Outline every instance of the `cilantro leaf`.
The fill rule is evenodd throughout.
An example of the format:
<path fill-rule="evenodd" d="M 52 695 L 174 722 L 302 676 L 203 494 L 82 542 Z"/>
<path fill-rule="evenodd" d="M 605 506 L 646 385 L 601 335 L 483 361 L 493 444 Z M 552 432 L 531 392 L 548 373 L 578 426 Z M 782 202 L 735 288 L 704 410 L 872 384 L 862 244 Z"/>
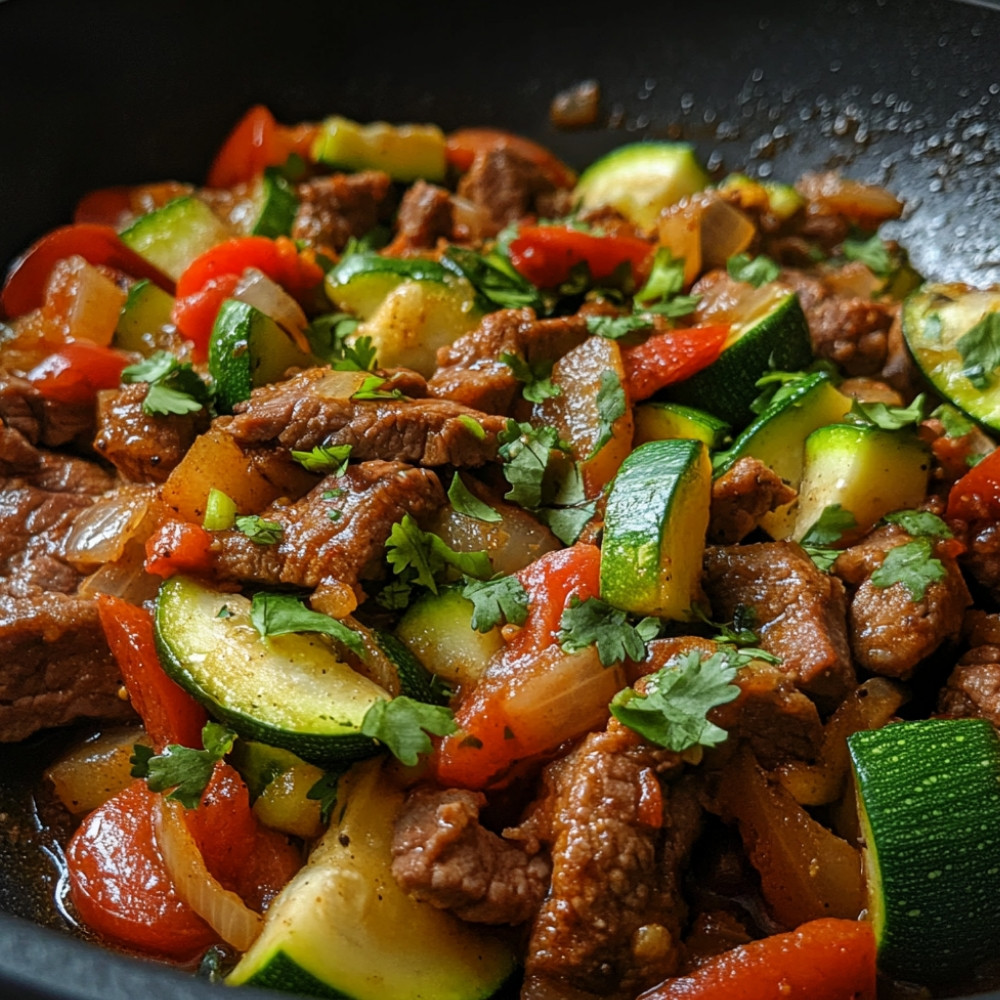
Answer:
<path fill-rule="evenodd" d="M 757 288 L 778 278 L 780 271 L 780 266 L 771 258 L 762 254 L 753 257 L 745 253 L 739 253 L 727 259 L 727 271 L 730 277 L 737 281 L 748 283 Z"/>
<path fill-rule="evenodd" d="M 274 593 L 258 592 L 252 596 L 250 620 L 261 636 L 267 636 L 301 632 L 317 632 L 327 634 L 341 642 L 359 656 L 364 654 L 364 645 L 360 635 L 342 622 L 323 613 L 309 609 L 294 595 Z"/>
<path fill-rule="evenodd" d="M 464 574 L 482 579 L 488 578 L 494 572 L 486 551 L 468 552 L 459 552 L 451 548 L 436 534 L 422 530 L 410 514 L 405 514 L 401 521 L 395 523 L 386 544 L 387 560 L 398 576 L 409 570 L 417 584 L 427 587 L 434 593 L 438 592 L 435 575 L 450 565 Z"/>
<path fill-rule="evenodd" d="M 203 750 L 172 744 L 168 745 L 160 754 L 155 754 L 150 746 L 136 745 L 130 759 L 132 776 L 145 779 L 151 791 L 160 792 L 172 789 L 167 798 L 178 800 L 187 809 L 197 808 L 214 771 L 216 763 L 232 750 L 237 734 L 222 724 L 209 721 L 202 729 Z"/>
<path fill-rule="evenodd" d="M 188 361 L 183 363 L 170 353 L 162 350 L 154 352 L 150 357 L 123 369 L 121 379 L 123 383 L 147 382 L 149 388 L 141 406 L 144 412 L 154 415 L 185 414 L 199 411 L 209 405 L 212 393 Z"/>
<path fill-rule="evenodd" d="M 451 710 L 444 706 L 426 704 L 401 695 L 389 700 L 378 699 L 369 708 L 362 721 L 361 732 L 386 746 L 394 756 L 407 766 L 416 765 L 420 754 L 430 752 L 433 748 L 428 734 L 445 736 L 458 730 Z"/>
<path fill-rule="evenodd" d="M 734 610 L 732 624 L 713 622 L 699 605 L 695 604 L 692 610 L 706 624 L 717 630 L 716 635 L 711 637 L 720 644 L 736 646 L 737 648 L 752 647 L 751 653 L 754 658 L 777 663 L 781 662 L 779 658 L 757 647 L 760 638 L 754 629 L 757 618 L 757 611 L 753 606 L 738 604 Z"/>
<path fill-rule="evenodd" d="M 611 712 L 618 721 L 637 732 L 651 742 L 679 753 L 696 746 L 713 747 L 727 739 L 728 733 L 707 719 L 710 710 L 738 698 L 740 690 L 734 682 L 740 658 L 723 649 L 705 657 L 697 651 L 690 651 L 674 659 L 646 678 L 644 692 L 640 693 L 633 688 L 626 688 L 616 694 L 610 705 Z"/>
<path fill-rule="evenodd" d="M 882 402 L 865 403 L 857 399 L 853 400 L 850 415 L 857 423 L 873 424 L 885 430 L 897 430 L 910 425 L 919 424 L 924 418 L 925 394 L 921 393 L 915 397 L 909 406 L 905 407 L 892 406 Z"/>
<path fill-rule="evenodd" d="M 636 625 L 629 624 L 627 613 L 610 605 L 598 598 L 590 597 L 583 601 L 573 594 L 560 619 L 559 644 L 565 652 L 574 653 L 596 644 L 599 659 L 604 666 L 610 666 L 628 659 L 638 662 L 646 657 L 646 642 L 659 634 L 660 622 L 653 618 L 645 618 Z"/>
<path fill-rule="evenodd" d="M 807 530 L 800 540 L 800 544 L 821 572 L 829 572 L 841 551 L 834 547 L 846 533 L 857 527 L 855 515 L 838 504 L 825 506 L 820 516 Z"/>
<path fill-rule="evenodd" d="M 474 495 L 468 488 L 459 473 L 455 472 L 447 493 L 453 509 L 460 514 L 488 523 L 498 523 L 503 520 L 501 515 L 493 508 Z"/>
<path fill-rule="evenodd" d="M 593 335 L 601 336 L 607 339 L 618 340 L 630 334 L 651 329 L 653 324 L 650 315 L 642 313 L 636 313 L 631 315 L 617 316 L 586 316 L 586 325 L 588 332 Z"/>
<path fill-rule="evenodd" d="M 592 519 L 596 512 L 597 500 L 572 506 L 540 508 L 534 512 L 540 521 L 546 525 L 565 545 L 572 545 L 577 541 L 584 528 Z"/>
<path fill-rule="evenodd" d="M 645 305 L 668 300 L 682 291 L 684 283 L 684 259 L 675 257 L 668 247 L 662 246 L 656 250 L 648 278 L 644 286 L 635 293 L 635 300 Z"/>
<path fill-rule="evenodd" d="M 531 364 L 518 355 L 505 352 L 499 355 L 499 360 L 510 367 L 515 377 L 523 384 L 522 395 L 528 402 L 540 402 L 561 393 L 561 388 L 551 381 L 550 375 L 553 365 L 552 361 L 543 361 Z"/>
<path fill-rule="evenodd" d="M 309 451 L 303 451 L 291 450 L 291 457 L 310 472 L 342 476 L 346 470 L 352 446 L 347 444 L 327 446 L 318 445 Z"/>
<path fill-rule="evenodd" d="M 412 595 L 412 585 L 400 579 L 393 579 L 384 585 L 375 598 L 377 603 L 388 610 L 401 610 L 409 605 Z"/>
<path fill-rule="evenodd" d="M 956 341 L 955 346 L 962 358 L 965 367 L 959 374 L 968 378 L 976 388 L 985 389 L 993 383 L 995 373 L 1000 364 L 1000 312 L 987 312 L 982 318 Z"/>
<path fill-rule="evenodd" d="M 485 440 L 486 434 L 482 424 L 469 414 L 460 414 L 457 418 L 476 439 L 480 441 Z"/>
<path fill-rule="evenodd" d="M 351 764 L 345 764 L 340 767 L 327 770 L 309 789 L 306 794 L 306 798 L 312 800 L 318 800 L 320 804 L 320 817 L 323 824 L 328 824 L 334 808 L 338 801 L 339 783 L 344 774 L 349 770 Z"/>
<path fill-rule="evenodd" d="M 277 544 L 283 538 L 283 526 L 278 522 L 265 519 L 258 515 L 244 515 L 235 517 L 234 525 L 237 530 L 244 534 L 252 541 L 258 544 L 265 545 Z"/>
<path fill-rule="evenodd" d="M 842 250 L 845 258 L 850 261 L 855 261 L 865 264 L 876 276 L 883 277 L 889 276 L 893 270 L 894 266 L 889 250 L 884 241 L 876 233 L 866 239 L 848 238 L 843 241 Z"/>
<path fill-rule="evenodd" d="M 528 509 L 543 506 L 547 502 L 545 486 L 546 474 L 549 469 L 553 450 L 560 447 L 559 435 L 555 428 L 548 426 L 536 428 L 509 418 L 506 427 L 498 436 L 499 445 L 498 454 L 503 463 L 502 471 L 511 489 L 504 497 Z"/>
<path fill-rule="evenodd" d="M 529 307 L 539 310 L 542 306 L 542 298 L 537 288 L 520 274 L 501 253 L 482 255 L 471 250 L 452 245 L 446 249 L 440 261 L 443 265 L 468 280 L 475 290 L 495 308 L 518 308 Z"/>
<path fill-rule="evenodd" d="M 472 602 L 474 606 L 471 622 L 472 628 L 479 632 L 487 632 L 504 621 L 516 625 L 522 625 L 527 617 L 529 602 L 528 593 L 516 576 L 509 575 L 496 577 L 488 580 L 475 580 L 467 578 L 461 592 L 464 597 Z"/>
<path fill-rule="evenodd" d="M 933 544 L 930 539 L 922 537 L 889 550 L 882 563 L 870 577 L 871 583 L 880 588 L 885 588 L 900 582 L 909 592 L 912 600 L 917 601 L 922 600 L 931 583 L 944 579 L 947 574 L 942 562 L 933 556 Z"/>
<path fill-rule="evenodd" d="M 945 539 L 952 538 L 953 534 L 949 527 L 941 518 L 929 511 L 907 510 L 902 510 L 889 513 L 882 519 L 886 522 L 900 525 L 911 537 L 920 537 Z"/>
<path fill-rule="evenodd" d="M 352 340 L 360 321 L 353 315 L 342 311 L 316 317 L 305 331 L 313 354 L 329 363 L 336 370 L 372 371 L 376 365 L 376 352 L 370 336 L 362 336 Z"/>
<path fill-rule="evenodd" d="M 973 432 L 976 428 L 972 421 L 963 413 L 955 407 L 946 403 L 942 403 L 931 412 L 930 417 L 941 421 L 946 436 L 953 438 L 963 437 Z"/>
<path fill-rule="evenodd" d="M 596 401 L 599 422 L 598 429 L 598 436 L 587 458 L 592 458 L 612 439 L 615 422 L 626 414 L 628 406 L 624 388 L 616 372 L 612 370 L 604 370 L 601 375 Z"/>
<path fill-rule="evenodd" d="M 373 375 L 364 379 L 360 387 L 351 395 L 351 399 L 358 400 L 375 400 L 404 399 L 404 394 L 399 388 L 387 389 L 382 388 L 391 380 L 377 375 Z"/>

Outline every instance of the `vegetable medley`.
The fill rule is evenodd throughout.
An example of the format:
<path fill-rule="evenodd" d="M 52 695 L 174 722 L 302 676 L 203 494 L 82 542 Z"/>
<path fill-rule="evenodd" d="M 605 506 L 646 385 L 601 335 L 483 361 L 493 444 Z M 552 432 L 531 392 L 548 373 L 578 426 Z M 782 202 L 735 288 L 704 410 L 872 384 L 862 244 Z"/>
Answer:
<path fill-rule="evenodd" d="M 530 1000 L 804 997 L 834 1000 L 987 990 L 1000 929 L 1000 383 L 1000 290 L 933 282 L 880 229 L 904 209 L 892 192 L 827 171 L 782 183 L 708 173 L 689 144 L 629 142 L 578 172 L 532 140 L 498 130 L 327 120 L 288 127 L 255 106 L 223 142 L 203 184 L 170 181 L 95 191 L 11 265 L 0 298 L 0 416 L 7 536 L 2 597 L 5 687 L 0 738 L 16 741 L 39 729 L 83 723 L 88 735 L 45 771 L 76 830 L 65 845 L 69 914 L 103 945 L 276 991 L 371 1000 L 515 996 Z"/>

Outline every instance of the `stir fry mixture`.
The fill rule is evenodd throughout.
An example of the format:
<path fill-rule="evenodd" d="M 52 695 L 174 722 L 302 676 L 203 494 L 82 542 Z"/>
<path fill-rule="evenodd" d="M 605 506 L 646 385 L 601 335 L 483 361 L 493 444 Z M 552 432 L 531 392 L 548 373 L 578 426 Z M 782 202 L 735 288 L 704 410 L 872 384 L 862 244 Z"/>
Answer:
<path fill-rule="evenodd" d="M 66 844 L 67 909 L 87 934 L 109 947 L 177 964 L 230 983 L 353 1000 L 547 1000 L 713 998 L 936 996 L 993 985 L 1000 920 L 1000 433 L 1000 290 L 933 282 L 879 229 L 904 210 L 894 193 L 828 171 L 781 183 L 708 173 L 689 144 L 648 141 L 625 143 L 579 173 L 534 141 L 493 129 L 357 123 L 339 116 L 289 127 L 255 106 L 222 144 L 203 185 L 174 181 L 94 191 L 10 266 L 2 292 L 0 379 L 3 545 L 0 738 L 90 721 L 90 735 L 45 771 L 76 829 Z"/>

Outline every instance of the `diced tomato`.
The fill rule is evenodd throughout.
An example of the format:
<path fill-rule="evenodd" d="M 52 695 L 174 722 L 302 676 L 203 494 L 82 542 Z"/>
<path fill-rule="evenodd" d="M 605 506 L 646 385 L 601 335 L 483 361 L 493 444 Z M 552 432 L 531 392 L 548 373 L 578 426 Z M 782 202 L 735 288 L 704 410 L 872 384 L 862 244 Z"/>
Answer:
<path fill-rule="evenodd" d="M 208 347 L 216 318 L 223 302 L 232 295 L 240 279 L 240 274 L 221 274 L 208 280 L 200 289 L 184 297 L 176 299 L 172 310 L 171 319 L 181 333 L 192 342 L 193 357 L 197 360 L 204 360 L 208 354 Z"/>
<path fill-rule="evenodd" d="M 170 520 L 161 525 L 147 538 L 145 568 L 147 572 L 164 578 L 180 573 L 200 574 L 209 571 L 214 563 L 211 549 L 213 542 L 213 535 L 198 524 L 181 520 Z"/>
<path fill-rule="evenodd" d="M 91 264 L 108 266 L 136 279 L 148 278 L 172 294 L 175 286 L 169 278 L 123 243 L 118 234 L 111 226 L 91 223 L 78 223 L 54 229 L 37 241 L 12 265 L 0 296 L 0 306 L 8 318 L 23 315 L 42 305 L 49 276 L 57 262 L 73 255 L 80 255 Z"/>
<path fill-rule="evenodd" d="M 524 694 L 550 670 L 565 662 L 565 655 L 557 643 L 561 616 L 574 595 L 581 601 L 598 596 L 600 553 L 594 545 L 579 543 L 571 547 L 546 554 L 517 574 L 529 597 L 528 619 L 509 641 L 501 656 L 492 662 L 479 682 L 463 699 L 456 712 L 459 731 L 442 739 L 432 756 L 432 767 L 443 786 L 483 788 L 505 773 L 514 762 L 552 749 L 552 741 L 561 742 L 564 736 L 550 731 L 535 732 L 524 718 L 515 719 L 509 705 Z M 603 701 L 605 707 L 613 691 Z M 586 710 L 580 705 L 581 718 Z"/>
<path fill-rule="evenodd" d="M 721 997 L 731 1000 L 876 1000 L 876 947 L 872 925 L 866 921 L 821 918 L 801 925 L 794 931 L 775 935 L 740 945 L 709 960 L 689 974 L 670 979 L 642 994 L 638 1000 L 716 1000 Z"/>
<path fill-rule="evenodd" d="M 267 166 L 282 166 L 293 152 L 307 159 L 318 126 L 305 123 L 292 127 L 283 126 L 278 123 L 269 109 L 261 104 L 250 108 L 232 130 L 218 151 L 209 170 L 206 182 L 208 187 L 227 188 L 250 180 Z"/>
<path fill-rule="evenodd" d="M 651 336 L 641 344 L 622 348 L 622 359 L 626 375 L 626 389 L 632 402 L 647 399 L 666 386 L 688 378 L 715 361 L 719 357 L 729 333 L 729 325 L 715 325 L 693 328 L 669 330 Z"/>
<path fill-rule="evenodd" d="M 131 701 L 157 751 L 172 743 L 195 748 L 202 747 L 202 729 L 208 717 L 204 708 L 164 672 L 156 652 L 152 619 L 148 611 L 113 595 L 99 594 L 96 600 L 100 621 Z"/>
<path fill-rule="evenodd" d="M 1000 517 L 1000 449 L 996 449 L 988 454 L 953 484 L 949 494 L 945 516 L 969 521 L 984 519 L 995 519 Z"/>
<path fill-rule="evenodd" d="M 154 805 L 160 793 L 151 792 L 144 780 L 136 780 L 88 815 L 70 840 L 65 852 L 70 894 L 76 912 L 85 925 L 109 941 L 144 954 L 187 963 L 219 940 L 214 932 L 178 895 L 157 849 L 153 827 Z"/>
<path fill-rule="evenodd" d="M 30 370 L 26 376 L 44 397 L 64 403 L 89 403 L 94 401 L 99 390 L 119 387 L 122 372 L 130 359 L 120 351 L 85 340 L 79 340 L 66 343 Z"/>
<path fill-rule="evenodd" d="M 593 280 L 609 279 L 619 268 L 627 265 L 635 285 L 641 285 L 648 275 L 654 253 L 654 245 L 640 237 L 626 234 L 599 235 L 564 226 L 523 226 L 509 245 L 511 263 L 522 276 L 541 288 L 554 288 L 568 280 L 574 267 L 586 264 Z"/>
<path fill-rule="evenodd" d="M 559 188 L 572 188 L 576 182 L 576 173 L 549 150 L 535 141 L 503 130 L 484 127 L 472 127 L 454 131 L 446 137 L 446 155 L 448 163 L 456 170 L 463 173 L 468 171 L 477 155 L 497 150 L 507 150 L 534 164 Z"/>

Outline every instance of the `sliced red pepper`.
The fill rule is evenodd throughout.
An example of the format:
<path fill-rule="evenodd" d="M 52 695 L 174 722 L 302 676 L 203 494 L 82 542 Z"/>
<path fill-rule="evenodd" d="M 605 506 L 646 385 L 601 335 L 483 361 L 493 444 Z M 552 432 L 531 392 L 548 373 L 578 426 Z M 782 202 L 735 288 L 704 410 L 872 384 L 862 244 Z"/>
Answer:
<path fill-rule="evenodd" d="M 170 520 L 159 526 L 147 539 L 145 568 L 148 573 L 166 578 L 179 573 L 204 574 L 212 568 L 214 560 L 212 549 L 214 540 L 212 534 L 198 524 L 181 520 Z"/>
<path fill-rule="evenodd" d="M 122 242 L 118 234 L 111 226 L 91 223 L 79 223 L 60 227 L 50 232 L 37 241 L 12 265 L 0 296 L 0 306 L 8 318 L 23 315 L 42 305 L 48 280 L 53 268 L 57 262 L 73 255 L 80 255 L 91 264 L 108 266 L 136 279 L 148 278 L 172 295 L 175 285 L 168 277 Z"/>
<path fill-rule="evenodd" d="M 626 234 L 599 235 L 564 226 L 524 226 L 509 245 L 510 262 L 520 274 L 540 288 L 554 288 L 568 280 L 574 268 L 586 263 L 592 279 L 596 281 L 608 278 L 624 265 L 628 265 L 635 285 L 641 285 L 648 275 L 655 248 L 651 243 L 639 237 Z"/>
<path fill-rule="evenodd" d="M 577 178 L 576 172 L 542 145 L 525 137 L 499 129 L 483 127 L 470 127 L 452 132 L 446 138 L 446 161 L 457 171 L 463 173 L 468 171 L 477 155 L 498 150 L 507 150 L 535 164 L 557 188 L 573 188 Z"/>
<path fill-rule="evenodd" d="M 687 379 L 716 360 L 721 353 L 730 330 L 728 325 L 709 326 L 671 330 L 652 335 L 641 344 L 622 348 L 622 359 L 626 376 L 626 391 L 633 402 L 647 399 L 666 386 Z"/>
<path fill-rule="evenodd" d="M 26 376 L 44 397 L 64 403 L 77 404 L 93 402 L 99 390 L 119 387 L 122 372 L 130 359 L 120 351 L 84 340 L 77 340 L 65 344 L 29 371 Z"/>
<path fill-rule="evenodd" d="M 130 699 L 157 751 L 171 743 L 196 748 L 202 747 L 202 729 L 208 718 L 206 711 L 197 701 L 166 674 L 161 665 L 155 647 L 153 620 L 148 611 L 113 595 L 101 594 L 96 598 L 99 617 L 111 651 L 114 656 Z"/>
<path fill-rule="evenodd" d="M 988 454 L 953 484 L 949 494 L 945 516 L 970 521 L 984 519 L 995 519 L 1000 517 L 1000 449 L 996 449 Z"/>
<path fill-rule="evenodd" d="M 177 328 L 192 344 L 193 357 L 198 361 L 207 359 L 209 342 L 216 318 L 223 302 L 232 295 L 241 278 L 240 274 L 221 274 L 208 280 L 199 290 L 184 297 L 175 299 L 171 319 Z"/>
<path fill-rule="evenodd" d="M 724 996 L 728 1000 L 876 1000 L 876 946 L 872 925 L 866 921 L 821 918 L 804 924 L 791 932 L 774 935 L 738 946 L 707 961 L 689 974 L 670 979 L 642 994 L 638 1000 L 715 1000 Z"/>

